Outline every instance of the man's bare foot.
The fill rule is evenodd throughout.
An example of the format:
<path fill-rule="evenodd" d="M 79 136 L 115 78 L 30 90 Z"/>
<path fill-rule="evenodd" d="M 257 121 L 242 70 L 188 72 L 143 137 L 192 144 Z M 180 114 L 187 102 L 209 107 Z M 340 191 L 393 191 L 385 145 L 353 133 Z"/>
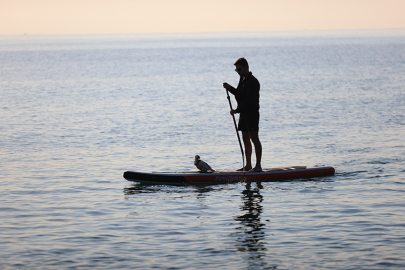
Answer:
<path fill-rule="evenodd" d="M 237 171 L 249 171 L 253 169 L 250 167 L 245 166 L 244 168 L 237 169 Z"/>
<path fill-rule="evenodd" d="M 256 166 L 256 167 L 248 171 L 253 172 L 262 172 L 262 170 L 261 166 Z"/>

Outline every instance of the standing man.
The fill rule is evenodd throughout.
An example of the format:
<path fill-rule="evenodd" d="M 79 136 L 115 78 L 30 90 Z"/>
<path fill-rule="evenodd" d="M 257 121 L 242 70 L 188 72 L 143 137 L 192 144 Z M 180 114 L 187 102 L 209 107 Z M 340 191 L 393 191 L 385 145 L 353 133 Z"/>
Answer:
<path fill-rule="evenodd" d="M 240 78 L 239 83 L 236 89 L 227 83 L 223 83 L 223 87 L 234 95 L 238 105 L 236 110 L 232 110 L 229 112 L 233 115 L 237 113 L 240 114 L 238 126 L 238 130 L 241 131 L 245 149 L 246 160 L 247 162 L 245 167 L 238 170 L 239 171 L 251 171 L 258 172 L 262 171 L 261 163 L 262 151 L 262 146 L 258 136 L 259 126 L 259 120 L 260 116 L 259 111 L 260 83 L 252 74 L 249 70 L 249 66 L 247 60 L 244 58 L 239 58 L 234 64 L 236 68 L 235 71 L 239 74 Z M 256 156 L 256 166 L 252 168 L 251 158 L 252 152 L 252 146 L 251 141 L 254 144 Z"/>

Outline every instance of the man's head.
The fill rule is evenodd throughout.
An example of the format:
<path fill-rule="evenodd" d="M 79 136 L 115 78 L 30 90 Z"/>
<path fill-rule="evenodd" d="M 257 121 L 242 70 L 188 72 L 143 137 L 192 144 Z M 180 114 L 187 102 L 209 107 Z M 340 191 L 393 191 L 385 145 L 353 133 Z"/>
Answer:
<path fill-rule="evenodd" d="M 234 64 L 236 68 L 235 71 L 241 76 L 246 77 L 249 73 L 249 66 L 247 60 L 244 58 L 239 58 Z"/>

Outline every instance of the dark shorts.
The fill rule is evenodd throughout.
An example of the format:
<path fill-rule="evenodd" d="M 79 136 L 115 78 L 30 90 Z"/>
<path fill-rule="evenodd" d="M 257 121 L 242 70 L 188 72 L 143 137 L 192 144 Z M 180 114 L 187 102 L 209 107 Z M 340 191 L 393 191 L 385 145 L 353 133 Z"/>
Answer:
<path fill-rule="evenodd" d="M 256 132 L 259 131 L 259 121 L 260 115 L 258 110 L 257 112 L 249 113 L 241 113 L 239 118 L 238 129 L 240 131 Z"/>

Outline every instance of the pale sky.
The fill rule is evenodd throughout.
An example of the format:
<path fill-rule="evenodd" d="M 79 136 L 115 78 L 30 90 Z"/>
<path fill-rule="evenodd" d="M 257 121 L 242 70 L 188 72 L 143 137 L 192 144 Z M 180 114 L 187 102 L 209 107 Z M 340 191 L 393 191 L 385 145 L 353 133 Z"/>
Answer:
<path fill-rule="evenodd" d="M 253 31 L 288 31 L 311 30 L 344 29 L 368 29 L 405 28 L 405 0 L 230 0 L 0 0 L 0 35 L 43 34 L 98 34 L 121 33 L 159 33 Z"/>

